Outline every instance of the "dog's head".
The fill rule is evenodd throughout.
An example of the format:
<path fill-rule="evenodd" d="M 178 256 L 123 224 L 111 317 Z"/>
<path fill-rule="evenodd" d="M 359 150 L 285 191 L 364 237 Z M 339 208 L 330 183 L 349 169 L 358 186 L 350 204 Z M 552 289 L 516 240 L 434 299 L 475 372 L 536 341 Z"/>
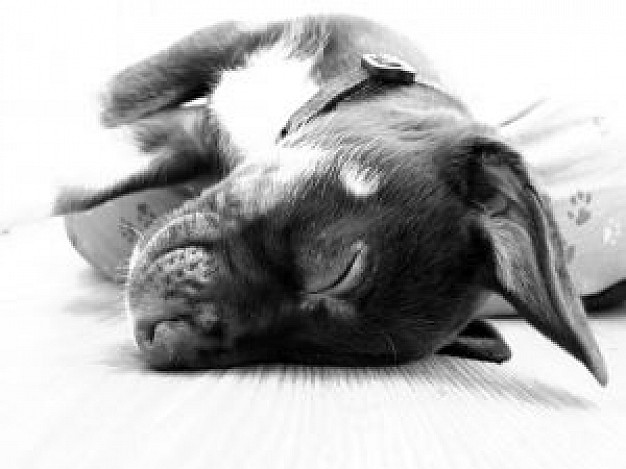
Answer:
<path fill-rule="evenodd" d="M 269 360 L 342 365 L 384 364 L 421 357 L 451 346 L 467 326 L 490 291 L 503 295 L 535 328 L 583 362 L 602 384 L 607 380 L 604 364 L 566 270 L 560 238 L 547 201 L 540 195 L 530 179 L 519 154 L 498 139 L 490 130 L 475 126 L 448 125 L 432 127 L 390 120 L 384 129 L 369 129 L 362 121 L 357 134 L 335 121 L 341 140 L 322 126 L 283 142 L 273 156 L 243 163 L 197 197 L 152 225 L 142 237 L 131 260 L 127 284 L 127 305 L 139 347 L 155 367 L 219 367 Z M 133 177 L 129 187 L 136 190 L 139 178 Z"/>

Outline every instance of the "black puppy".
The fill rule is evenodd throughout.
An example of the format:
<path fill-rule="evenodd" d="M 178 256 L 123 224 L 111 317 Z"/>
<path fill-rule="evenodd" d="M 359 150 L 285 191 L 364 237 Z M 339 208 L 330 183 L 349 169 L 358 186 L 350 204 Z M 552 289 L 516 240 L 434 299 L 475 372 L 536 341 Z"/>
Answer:
<path fill-rule="evenodd" d="M 269 360 L 317 364 L 350 365 L 392 364 L 438 352 L 500 362 L 510 358 L 508 346 L 490 325 L 473 317 L 490 292 L 500 293 L 538 330 L 584 363 L 602 385 L 608 380 L 605 366 L 565 267 L 560 237 L 548 204 L 531 181 L 522 158 L 500 138 L 496 130 L 477 123 L 463 103 L 447 92 L 427 59 L 408 39 L 372 22 L 352 17 L 311 17 L 253 27 L 226 22 L 200 31 L 115 76 L 104 97 L 103 122 L 109 127 L 130 126 L 142 150 L 155 156 L 148 168 L 98 192 L 65 191 L 57 202 L 56 213 L 83 210 L 131 191 L 174 183 L 204 175 L 220 179 L 195 199 L 153 224 L 144 234 L 131 259 L 126 290 L 127 306 L 139 347 L 154 367 L 222 367 Z"/>

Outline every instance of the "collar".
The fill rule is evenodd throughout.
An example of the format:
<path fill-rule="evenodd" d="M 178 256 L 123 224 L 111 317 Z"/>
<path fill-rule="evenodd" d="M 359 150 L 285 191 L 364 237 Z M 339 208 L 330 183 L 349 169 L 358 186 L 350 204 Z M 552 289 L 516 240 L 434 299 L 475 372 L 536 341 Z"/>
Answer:
<path fill-rule="evenodd" d="M 308 123 L 320 115 L 331 111 L 342 101 L 352 100 L 375 94 L 388 89 L 404 86 L 419 86 L 431 89 L 457 102 L 457 99 L 436 83 L 418 76 L 416 70 L 406 62 L 394 56 L 386 54 L 365 54 L 361 57 L 360 66 L 324 83 L 317 93 L 292 114 L 278 136 L 277 140 L 281 140 Z"/>

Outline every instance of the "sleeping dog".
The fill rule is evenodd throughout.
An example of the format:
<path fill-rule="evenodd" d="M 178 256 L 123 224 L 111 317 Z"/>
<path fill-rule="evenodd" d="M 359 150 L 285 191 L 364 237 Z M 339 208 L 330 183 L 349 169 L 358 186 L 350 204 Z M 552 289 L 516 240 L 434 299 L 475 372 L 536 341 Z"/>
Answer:
<path fill-rule="evenodd" d="M 56 214 L 88 209 L 123 194 L 207 176 L 217 181 L 179 208 L 154 222 L 141 236 L 130 261 L 125 300 L 138 345 L 149 363 L 156 368 L 226 367 L 264 361 L 341 365 L 389 365 L 438 353 L 499 362 L 509 359 L 511 351 L 496 330 L 474 314 L 493 291 L 505 297 L 532 326 L 583 363 L 602 385 L 608 380 L 605 365 L 565 266 L 561 239 L 547 199 L 540 194 L 519 154 L 492 128 L 477 122 L 464 104 L 444 87 L 428 59 L 408 39 L 380 25 L 354 17 L 320 16 L 254 26 L 226 22 L 203 29 L 114 76 L 104 94 L 102 120 L 106 126 L 130 128 L 140 149 L 153 157 L 148 167 L 98 191 L 65 190 L 57 200 Z"/>

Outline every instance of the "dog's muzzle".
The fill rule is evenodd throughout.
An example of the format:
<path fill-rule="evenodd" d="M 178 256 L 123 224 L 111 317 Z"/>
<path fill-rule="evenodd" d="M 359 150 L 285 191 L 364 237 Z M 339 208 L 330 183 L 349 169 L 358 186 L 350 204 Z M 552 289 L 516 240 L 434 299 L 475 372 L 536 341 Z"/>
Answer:
<path fill-rule="evenodd" d="M 244 333 L 244 327 L 239 314 L 241 308 L 237 300 L 237 291 L 246 288 L 233 272 L 233 266 L 227 252 L 227 231 L 220 225 L 218 216 L 213 214 L 190 213 L 171 220 L 153 234 L 144 246 L 139 245 L 131 263 L 127 287 L 127 307 L 134 329 L 137 344 L 149 363 L 156 368 L 193 367 L 201 364 L 219 366 L 220 357 L 231 350 L 236 339 Z M 255 320 L 249 320 L 246 327 L 256 327 Z"/>

